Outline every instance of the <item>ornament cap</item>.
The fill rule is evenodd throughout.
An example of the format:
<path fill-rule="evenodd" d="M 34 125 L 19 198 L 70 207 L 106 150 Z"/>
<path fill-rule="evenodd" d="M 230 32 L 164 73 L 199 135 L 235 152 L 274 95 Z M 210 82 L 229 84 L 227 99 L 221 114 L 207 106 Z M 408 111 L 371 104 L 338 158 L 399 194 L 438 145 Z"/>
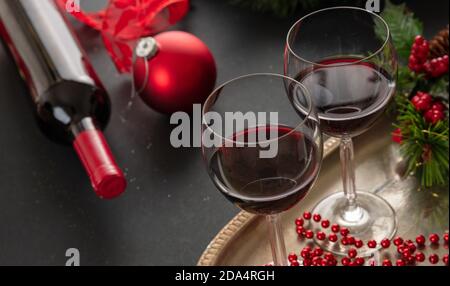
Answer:
<path fill-rule="evenodd" d="M 156 40 L 152 37 L 145 37 L 147 38 L 142 38 L 138 43 L 135 51 L 137 56 L 143 58 L 151 58 L 155 56 L 158 51 L 158 46 Z"/>

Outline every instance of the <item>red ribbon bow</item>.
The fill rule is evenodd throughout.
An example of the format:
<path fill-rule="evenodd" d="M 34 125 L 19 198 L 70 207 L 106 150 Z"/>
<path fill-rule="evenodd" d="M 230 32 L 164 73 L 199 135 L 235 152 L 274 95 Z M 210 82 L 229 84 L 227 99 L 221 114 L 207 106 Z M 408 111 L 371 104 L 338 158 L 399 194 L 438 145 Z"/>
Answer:
<path fill-rule="evenodd" d="M 106 8 L 96 12 L 90 13 L 75 9 L 74 4 L 74 0 L 55 0 L 63 11 L 67 11 L 80 21 L 85 24 L 101 32 L 104 44 L 107 50 L 114 62 L 119 72 L 130 72 L 132 65 L 133 48 L 137 40 L 144 36 L 152 35 L 161 31 L 180 20 L 187 13 L 189 6 L 189 0 L 110 0 Z"/>

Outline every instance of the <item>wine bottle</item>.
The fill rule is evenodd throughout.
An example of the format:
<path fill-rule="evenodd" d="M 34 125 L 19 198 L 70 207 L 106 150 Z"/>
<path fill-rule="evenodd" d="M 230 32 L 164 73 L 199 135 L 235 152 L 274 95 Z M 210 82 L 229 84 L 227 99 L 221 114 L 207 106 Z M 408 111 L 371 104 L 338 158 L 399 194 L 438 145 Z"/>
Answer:
<path fill-rule="evenodd" d="M 94 190 L 99 197 L 107 199 L 113 198 L 121 194 L 126 189 L 126 182 L 123 173 L 117 165 L 102 133 L 109 119 L 110 113 L 110 102 L 105 90 L 100 82 L 84 52 L 81 48 L 65 18 L 52 0 L 0 0 L 0 34 L 9 48 L 21 74 L 29 88 L 31 97 L 36 109 L 38 125 L 49 138 L 60 143 L 72 144 L 90 178 Z"/>

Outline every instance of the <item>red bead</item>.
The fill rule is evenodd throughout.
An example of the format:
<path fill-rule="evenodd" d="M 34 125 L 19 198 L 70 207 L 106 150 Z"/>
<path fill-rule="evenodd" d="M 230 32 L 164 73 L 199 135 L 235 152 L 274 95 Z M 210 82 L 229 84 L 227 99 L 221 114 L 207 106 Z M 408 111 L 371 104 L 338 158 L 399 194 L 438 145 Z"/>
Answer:
<path fill-rule="evenodd" d="M 420 235 L 416 237 L 416 241 L 417 245 L 421 246 L 425 245 L 426 241 L 426 239 L 424 235 Z"/>
<path fill-rule="evenodd" d="M 310 212 L 304 212 L 303 214 L 303 218 L 306 220 L 310 220 L 312 215 L 311 214 Z"/>
<path fill-rule="evenodd" d="M 425 255 L 421 252 L 417 252 L 415 255 L 415 257 L 416 261 L 421 262 L 423 262 L 425 259 Z"/>
<path fill-rule="evenodd" d="M 396 237 L 394 240 L 394 245 L 397 246 L 401 245 L 403 243 L 403 239 L 400 237 Z"/>
<path fill-rule="evenodd" d="M 392 266 L 392 262 L 388 259 L 384 259 L 386 260 L 383 260 L 382 265 L 383 266 Z"/>
<path fill-rule="evenodd" d="M 300 254 L 300 256 L 304 259 L 309 259 L 311 258 L 311 254 L 310 249 L 303 249 Z"/>
<path fill-rule="evenodd" d="M 311 239 L 314 237 L 314 232 L 311 230 L 306 230 L 305 234 L 306 238 Z"/>
<path fill-rule="evenodd" d="M 348 257 L 353 258 L 355 258 L 357 255 L 357 250 L 354 248 L 350 248 L 348 251 Z"/>
<path fill-rule="evenodd" d="M 294 253 L 290 253 L 288 256 L 288 260 L 291 261 L 297 261 L 298 259 L 297 255 Z"/>
<path fill-rule="evenodd" d="M 313 252 L 313 256 L 315 257 L 317 256 L 321 256 L 323 255 L 323 251 L 320 247 L 316 247 Z"/>
<path fill-rule="evenodd" d="M 327 253 L 324 254 L 324 259 L 329 260 L 335 260 L 335 258 L 333 254 L 327 252 Z"/>
<path fill-rule="evenodd" d="M 296 231 L 298 235 L 302 235 L 305 231 L 304 227 L 302 226 L 297 226 L 296 229 Z"/>
<path fill-rule="evenodd" d="M 396 266 L 405 266 L 406 264 L 403 260 L 399 259 L 396 261 Z"/>
<path fill-rule="evenodd" d="M 326 234 L 324 232 L 321 231 L 317 232 L 316 237 L 316 238 L 321 241 L 325 240 L 326 236 Z"/>
<path fill-rule="evenodd" d="M 438 244 L 439 242 L 439 236 L 436 234 L 431 234 L 429 237 L 430 242 L 433 244 Z"/>
<path fill-rule="evenodd" d="M 337 224 L 333 224 L 331 227 L 332 232 L 337 233 L 340 231 L 340 226 Z"/>
<path fill-rule="evenodd" d="M 414 265 L 416 261 L 415 257 L 416 256 L 412 255 L 406 259 L 407 264 L 410 265 Z"/>
<path fill-rule="evenodd" d="M 333 233 L 331 233 L 330 235 L 329 233 L 328 240 L 332 242 L 336 242 L 338 239 L 337 235 Z"/>
<path fill-rule="evenodd" d="M 340 230 L 341 235 L 345 237 L 346 236 L 349 234 L 349 230 L 345 227 L 342 227 Z"/>
<path fill-rule="evenodd" d="M 367 245 L 368 245 L 369 248 L 376 248 L 377 244 L 378 243 L 374 240 L 370 240 Z"/>
<path fill-rule="evenodd" d="M 399 245 L 397 248 L 397 252 L 400 254 L 402 254 L 404 251 L 405 250 L 407 249 L 407 246 L 403 245 Z"/>
<path fill-rule="evenodd" d="M 385 238 L 387 239 L 383 239 L 381 242 L 381 246 L 385 249 L 389 248 L 391 243 L 389 239 Z"/>
<path fill-rule="evenodd" d="M 313 216 L 313 220 L 316 222 L 320 222 L 321 221 L 321 217 L 320 214 L 314 214 Z"/>
<path fill-rule="evenodd" d="M 355 264 L 356 262 L 357 266 L 363 266 L 365 262 L 364 258 L 360 257 L 356 257 L 355 260 Z"/>
<path fill-rule="evenodd" d="M 415 252 L 417 248 L 414 243 L 409 243 L 407 247 L 408 247 L 410 253 L 414 253 Z"/>
<path fill-rule="evenodd" d="M 297 261 L 292 261 L 290 262 L 290 266 L 296 267 L 294 266 L 300 266 L 299 262 Z"/>
<path fill-rule="evenodd" d="M 350 258 L 346 257 L 343 257 L 341 260 L 341 264 L 344 266 L 349 266 L 350 262 L 351 262 Z"/>
<path fill-rule="evenodd" d="M 446 109 L 445 105 L 441 102 L 439 101 L 434 102 L 431 106 L 430 109 L 436 110 L 443 111 Z"/>
<path fill-rule="evenodd" d="M 407 259 L 412 256 L 412 255 L 408 248 L 404 249 L 404 250 L 401 255 L 402 255 L 402 258 Z"/>
<path fill-rule="evenodd" d="M 352 236 L 349 235 L 346 237 L 349 245 L 354 245 L 355 243 L 355 238 Z"/>
<path fill-rule="evenodd" d="M 328 228 L 330 225 L 330 224 L 329 220 L 324 220 L 321 222 L 321 226 L 324 228 Z"/>
<path fill-rule="evenodd" d="M 347 237 L 343 237 L 341 240 L 341 244 L 346 245 L 350 244 L 348 242 L 348 241 Z"/>
<path fill-rule="evenodd" d="M 354 244 L 356 248 L 361 248 L 364 244 L 362 240 L 356 239 Z"/>
<path fill-rule="evenodd" d="M 445 233 L 443 236 L 444 242 L 446 244 L 448 244 L 449 240 L 449 233 Z"/>
<path fill-rule="evenodd" d="M 309 259 L 305 259 L 301 262 L 303 262 L 303 266 L 311 266 L 312 265 L 312 261 Z"/>
<path fill-rule="evenodd" d="M 304 220 L 301 218 L 297 218 L 295 221 L 296 226 L 303 226 L 304 224 Z"/>
<path fill-rule="evenodd" d="M 322 260 L 324 260 L 320 257 L 314 257 L 312 260 L 312 265 L 315 266 L 321 266 L 322 264 Z"/>
<path fill-rule="evenodd" d="M 445 254 L 443 257 L 443 263 L 448 266 L 448 264 L 449 254 Z"/>
<path fill-rule="evenodd" d="M 433 254 L 429 256 L 429 262 L 432 264 L 437 264 L 439 261 L 439 256 L 437 254 Z"/>

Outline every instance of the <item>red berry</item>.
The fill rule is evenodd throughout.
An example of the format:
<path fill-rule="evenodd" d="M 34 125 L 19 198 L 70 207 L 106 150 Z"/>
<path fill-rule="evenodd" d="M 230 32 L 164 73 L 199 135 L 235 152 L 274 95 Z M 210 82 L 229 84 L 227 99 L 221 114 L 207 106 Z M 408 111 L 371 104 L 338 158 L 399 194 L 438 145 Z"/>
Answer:
<path fill-rule="evenodd" d="M 314 214 L 313 216 L 313 220 L 316 222 L 320 222 L 321 220 L 321 216 L 318 214 Z"/>
<path fill-rule="evenodd" d="M 361 248 L 363 245 L 364 244 L 362 240 L 356 239 L 354 244 L 356 248 Z"/>
<path fill-rule="evenodd" d="M 384 259 L 386 260 L 383 260 L 382 265 L 383 266 L 392 266 L 392 262 L 388 259 Z"/>
<path fill-rule="evenodd" d="M 295 221 L 296 226 L 303 226 L 304 224 L 304 220 L 301 218 L 297 218 Z"/>
<path fill-rule="evenodd" d="M 436 102 L 435 102 L 431 105 L 430 109 L 442 111 L 446 110 L 446 108 L 444 104 L 442 102 L 438 101 Z"/>
<path fill-rule="evenodd" d="M 288 260 L 291 261 L 297 261 L 298 259 L 297 255 L 296 254 L 292 252 L 292 254 L 291 252 L 288 256 Z"/>
<path fill-rule="evenodd" d="M 401 254 L 403 259 L 407 259 L 412 256 L 411 251 L 410 253 L 409 249 L 405 248 L 403 252 Z"/>
<path fill-rule="evenodd" d="M 346 257 L 343 257 L 341 260 L 341 264 L 344 266 L 349 266 L 350 262 L 351 262 L 350 258 Z"/>
<path fill-rule="evenodd" d="M 423 262 L 425 259 L 425 255 L 421 252 L 417 252 L 415 255 L 415 259 L 419 262 Z"/>
<path fill-rule="evenodd" d="M 403 139 L 402 134 L 402 132 L 400 128 L 398 128 L 392 132 L 392 141 L 396 143 L 401 144 Z"/>
<path fill-rule="evenodd" d="M 397 252 L 400 254 L 402 254 L 407 248 L 407 246 L 403 245 L 399 245 L 397 248 Z"/>
<path fill-rule="evenodd" d="M 318 233 L 317 231 L 316 238 L 321 241 L 322 241 L 326 239 L 326 234 L 324 232 L 320 231 Z"/>
<path fill-rule="evenodd" d="M 406 259 L 406 263 L 409 265 L 414 265 L 416 261 L 415 257 L 416 256 L 412 255 L 410 256 Z"/>
<path fill-rule="evenodd" d="M 290 262 L 290 266 L 296 267 L 294 266 L 300 266 L 299 262 L 297 261 L 292 261 Z"/>
<path fill-rule="evenodd" d="M 448 264 L 449 254 L 445 254 L 443 257 L 443 263 L 448 266 Z"/>
<path fill-rule="evenodd" d="M 389 248 L 391 243 L 389 239 L 385 238 L 387 239 L 383 239 L 381 242 L 381 246 L 385 249 Z"/>
<path fill-rule="evenodd" d="M 336 242 L 338 239 L 337 235 L 333 233 L 331 233 L 330 235 L 329 233 L 328 240 L 332 242 Z"/>
<path fill-rule="evenodd" d="M 306 238 L 311 239 L 314 237 L 314 232 L 311 230 L 306 230 L 305 234 Z"/>
<path fill-rule="evenodd" d="M 439 256 L 437 254 L 433 254 L 429 256 L 429 262 L 432 264 L 437 264 L 439 261 Z"/>
<path fill-rule="evenodd" d="M 304 227 L 302 226 L 297 226 L 296 229 L 296 231 L 298 235 L 302 235 L 305 231 Z"/>
<path fill-rule="evenodd" d="M 342 227 L 340 230 L 341 235 L 345 237 L 346 236 L 349 234 L 349 230 L 345 227 Z"/>
<path fill-rule="evenodd" d="M 444 242 L 446 244 L 448 244 L 449 238 L 449 233 L 445 233 L 443 236 Z"/>
<path fill-rule="evenodd" d="M 321 226 L 324 228 L 328 228 L 330 225 L 330 224 L 329 220 L 324 220 L 321 222 Z"/>
<path fill-rule="evenodd" d="M 429 109 L 431 105 L 432 101 L 432 97 L 427 93 L 419 91 L 412 99 L 411 101 L 415 108 L 419 111 L 425 111 Z"/>
<path fill-rule="evenodd" d="M 396 266 L 405 266 L 406 264 L 403 260 L 399 259 L 396 261 Z"/>
<path fill-rule="evenodd" d="M 376 248 L 377 244 L 378 243 L 374 240 L 370 240 L 367 245 L 368 245 L 369 248 Z"/>
<path fill-rule="evenodd" d="M 357 250 L 354 248 L 350 248 L 348 251 L 348 257 L 353 258 L 355 258 L 357 255 Z"/>
<path fill-rule="evenodd" d="M 443 111 L 436 109 L 430 109 L 428 110 L 427 110 L 424 116 L 425 120 L 429 123 L 431 124 L 435 124 L 445 119 L 445 116 Z"/>
<path fill-rule="evenodd" d="M 429 239 L 432 244 L 438 244 L 439 242 L 439 236 L 436 234 L 430 234 Z"/>
<path fill-rule="evenodd" d="M 311 213 L 309 212 L 304 212 L 303 217 L 305 220 L 310 220 L 311 218 Z"/>
<path fill-rule="evenodd" d="M 331 227 L 332 232 L 337 233 L 340 231 L 340 226 L 337 224 L 333 224 Z"/>
<path fill-rule="evenodd" d="M 426 240 L 425 236 L 421 235 L 420 235 L 416 237 L 416 241 L 417 245 L 421 246 L 425 245 L 426 241 Z"/>
<path fill-rule="evenodd" d="M 397 246 L 401 245 L 403 243 L 403 239 L 400 237 L 396 237 L 394 240 L 394 245 Z"/>

